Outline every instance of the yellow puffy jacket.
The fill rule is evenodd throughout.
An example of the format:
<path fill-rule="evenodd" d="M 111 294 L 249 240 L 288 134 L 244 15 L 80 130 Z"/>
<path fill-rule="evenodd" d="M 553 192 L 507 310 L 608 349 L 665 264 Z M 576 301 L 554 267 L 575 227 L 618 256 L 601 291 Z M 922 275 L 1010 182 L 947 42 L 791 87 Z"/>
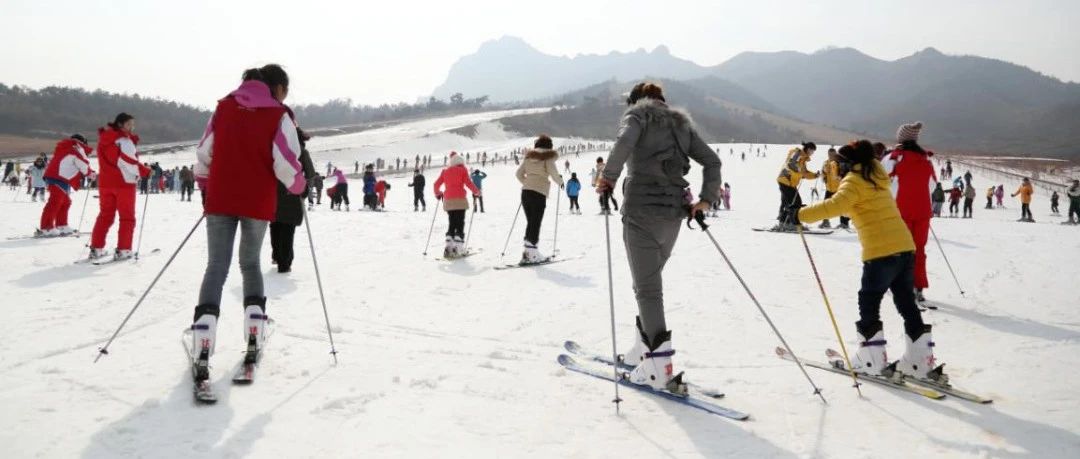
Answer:
<path fill-rule="evenodd" d="M 864 180 L 860 173 L 861 166 L 857 165 L 842 179 L 838 190 L 832 197 L 817 204 L 801 209 L 798 214 L 800 221 L 807 223 L 841 215 L 849 215 L 857 228 L 859 239 L 863 249 L 862 260 L 866 261 L 891 255 L 915 250 L 913 239 L 900 214 L 890 190 L 890 180 L 881 163 L 874 161 L 873 183 Z"/>
<path fill-rule="evenodd" d="M 827 192 L 835 193 L 838 189 L 840 185 L 839 165 L 838 161 L 831 159 L 827 159 L 823 166 L 824 179 Z"/>
<path fill-rule="evenodd" d="M 809 155 L 805 154 L 802 149 L 797 147 L 790 150 L 785 161 L 784 166 L 777 179 L 778 183 L 797 189 L 802 178 L 813 179 L 817 178 L 818 174 L 807 170 L 806 164 L 809 159 Z"/>
<path fill-rule="evenodd" d="M 1011 195 L 1013 196 L 1020 195 L 1021 201 L 1024 204 L 1030 204 L 1034 190 L 1032 185 L 1029 183 L 1027 184 L 1022 184 L 1018 190 Z"/>

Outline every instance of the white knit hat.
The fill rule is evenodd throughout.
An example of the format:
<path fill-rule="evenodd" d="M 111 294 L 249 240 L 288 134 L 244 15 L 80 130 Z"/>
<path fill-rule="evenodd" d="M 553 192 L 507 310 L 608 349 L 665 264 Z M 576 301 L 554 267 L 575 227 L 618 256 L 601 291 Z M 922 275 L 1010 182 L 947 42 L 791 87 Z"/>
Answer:
<path fill-rule="evenodd" d="M 464 164 L 464 158 L 456 152 L 450 152 L 450 165 L 455 166 Z"/>
<path fill-rule="evenodd" d="M 898 143 L 903 143 L 907 141 L 912 141 L 917 142 L 920 133 L 923 126 L 922 122 L 916 122 L 911 124 L 904 124 L 899 127 L 897 133 L 897 139 Z"/>

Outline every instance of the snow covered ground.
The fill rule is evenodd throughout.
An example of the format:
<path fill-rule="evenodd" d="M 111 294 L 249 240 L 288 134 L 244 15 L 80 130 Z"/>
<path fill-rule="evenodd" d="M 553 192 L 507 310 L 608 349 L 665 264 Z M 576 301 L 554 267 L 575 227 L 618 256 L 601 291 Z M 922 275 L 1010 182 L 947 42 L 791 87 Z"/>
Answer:
<path fill-rule="evenodd" d="M 845 377 L 810 369 L 829 402 L 823 405 L 794 365 L 774 357 L 777 340 L 703 233 L 685 229 L 665 273 L 668 321 L 675 334 L 676 364 L 693 381 L 727 392 L 721 404 L 751 413 L 751 421 L 735 422 L 625 389 L 620 416 L 614 413 L 611 384 L 565 371 L 554 361 L 569 338 L 602 352 L 610 352 L 604 224 L 593 192 L 582 191 L 583 216 L 559 214 L 558 250 L 585 258 L 543 267 L 495 272 L 518 203 L 512 164 L 487 168 L 486 213 L 474 215 L 470 243 L 484 253 L 453 263 L 422 256 L 434 205 L 430 191 L 428 213 L 411 212 L 411 191 L 402 179 L 392 179 L 387 213 L 329 212 L 325 202 L 310 218 L 340 362 L 332 363 L 305 230 L 298 228 L 293 274 L 278 275 L 263 252 L 269 314 L 278 322 L 257 381 L 249 387 L 231 386 L 229 377 L 242 358 L 239 270 L 227 282 L 212 378 L 222 400 L 215 406 L 194 406 L 180 334 L 189 324 L 206 258 L 205 234 L 200 227 L 104 358 L 94 365 L 94 356 L 200 216 L 199 203 L 179 202 L 176 195 L 150 196 L 141 250 L 162 249 L 138 262 L 97 267 L 72 265 L 88 239 L 0 240 L 0 292 L 5 315 L 0 334 L 0 457 L 843 457 L 1075 457 L 1080 449 L 1080 369 L 1080 315 L 1075 288 L 1080 231 L 1049 216 L 1044 196 L 1036 196 L 1035 224 L 1017 223 L 1019 205 L 1009 199 L 1010 210 L 975 210 L 975 220 L 939 219 L 933 225 L 968 295 L 961 297 L 934 242 L 929 247 L 930 297 L 946 306 L 924 315 L 935 327 L 938 354 L 957 385 L 994 397 L 994 405 L 980 406 L 954 399 L 935 401 L 865 384 L 861 399 Z M 767 158 L 737 159 L 745 145 L 720 145 L 725 180 L 733 186 L 733 210 L 712 221 L 712 231 L 789 342 L 805 358 L 822 359 L 824 348 L 837 345 L 799 237 L 749 230 L 773 223 L 778 197 L 774 180 L 784 147 L 770 144 Z M 860 263 L 857 235 L 842 232 L 808 239 L 845 338 L 853 339 Z M 618 218 L 612 217 L 615 296 L 620 347 L 629 344 L 635 311 Z M 5 189 L 0 195 L 0 235 L 13 236 L 32 232 L 41 206 Z M 425 142 L 414 132 L 382 136 L 367 147 L 334 137 L 314 146 L 317 165 L 336 158 L 329 147 L 397 151 L 389 145 Z M 883 312 L 892 358 L 901 354 L 901 322 L 886 299 Z M 492 137 L 429 148 L 517 148 L 521 139 Z M 550 197 L 541 250 L 553 249 L 556 197 Z M 517 221 L 505 262 L 519 257 L 524 220 Z M 597 154 L 584 154 L 571 163 L 584 181 Z M 430 253 L 438 253 L 446 220 L 438 213 Z M 90 229 L 97 210 L 92 197 L 83 228 Z M 71 213 L 76 224 L 85 193 L 78 193 Z"/>

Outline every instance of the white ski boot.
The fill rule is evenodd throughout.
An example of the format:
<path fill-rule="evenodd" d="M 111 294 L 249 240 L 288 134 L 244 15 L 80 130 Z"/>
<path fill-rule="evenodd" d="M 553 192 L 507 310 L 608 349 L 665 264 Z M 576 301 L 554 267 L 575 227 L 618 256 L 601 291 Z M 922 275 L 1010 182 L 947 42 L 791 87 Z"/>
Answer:
<path fill-rule="evenodd" d="M 133 258 L 135 254 L 130 250 L 117 250 L 114 255 L 114 259 L 117 261 L 121 261 Z"/>
<path fill-rule="evenodd" d="M 466 255 L 463 237 L 459 236 L 453 236 L 454 253 L 456 257 L 461 257 Z"/>
<path fill-rule="evenodd" d="M 629 352 L 622 354 L 618 356 L 620 362 L 630 366 L 638 366 L 644 358 L 645 353 L 649 350 L 645 342 L 646 338 L 641 326 L 640 317 L 636 317 L 636 332 L 634 342 Z"/>
<path fill-rule="evenodd" d="M 266 339 L 266 324 L 269 318 L 265 313 L 266 297 L 250 297 L 245 299 L 244 339 L 247 345 L 247 351 L 245 359 L 245 363 L 255 363 Z"/>
<path fill-rule="evenodd" d="M 540 253 L 536 245 L 529 242 L 525 240 L 522 257 L 520 264 L 533 264 L 545 261 L 547 257 Z"/>
<path fill-rule="evenodd" d="M 62 236 L 68 236 L 72 235 L 76 233 L 76 230 L 66 225 L 62 226 L 60 226 L 55 229 L 59 231 L 59 235 Z"/>
<path fill-rule="evenodd" d="M 107 256 L 107 252 L 103 249 L 97 248 L 91 248 L 88 257 L 88 259 L 92 261 L 97 260 L 103 258 Z"/>
<path fill-rule="evenodd" d="M 216 330 L 219 307 L 214 305 L 200 305 L 195 308 L 197 318 L 192 326 L 192 343 L 190 355 L 192 356 L 193 377 L 196 382 L 209 380 L 209 358 L 213 355 L 216 342 Z"/>
<path fill-rule="evenodd" d="M 445 244 L 444 248 L 443 257 L 447 259 L 453 258 L 455 251 L 455 245 L 452 236 L 445 236 Z"/>
<path fill-rule="evenodd" d="M 46 238 L 57 237 L 62 235 L 60 231 L 56 228 L 46 229 L 48 230 L 35 229 L 34 237 L 41 238 Z"/>
<path fill-rule="evenodd" d="M 868 338 L 862 333 L 866 330 L 857 331 L 857 335 L 863 339 L 858 345 L 857 349 L 851 360 L 852 369 L 857 373 L 873 376 L 889 376 L 892 372 L 887 370 L 888 362 L 886 348 L 887 341 L 885 340 L 881 326 L 879 325 L 874 333 Z"/>
<path fill-rule="evenodd" d="M 632 383 L 640 385 L 646 385 L 656 390 L 664 390 L 678 394 L 687 394 L 686 384 L 682 380 L 682 372 L 675 376 L 673 367 L 672 358 L 675 352 L 671 344 L 671 331 L 665 331 L 656 337 L 653 344 L 646 346 L 649 350 L 644 354 L 640 363 L 625 376 Z"/>
<path fill-rule="evenodd" d="M 933 352 L 934 344 L 930 325 L 926 324 L 922 334 L 914 341 L 905 332 L 905 352 L 901 359 L 896 363 L 896 370 L 906 376 L 923 380 L 929 380 L 947 385 L 948 378 L 943 372 L 943 364 L 936 367 L 936 359 Z"/>

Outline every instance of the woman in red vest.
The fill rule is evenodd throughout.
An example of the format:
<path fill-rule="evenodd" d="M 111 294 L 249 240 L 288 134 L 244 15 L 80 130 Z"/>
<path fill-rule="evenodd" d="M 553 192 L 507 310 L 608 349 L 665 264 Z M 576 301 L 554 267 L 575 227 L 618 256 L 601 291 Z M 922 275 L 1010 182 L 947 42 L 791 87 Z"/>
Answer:
<path fill-rule="evenodd" d="M 890 174 L 895 180 L 897 206 L 914 240 L 915 246 L 915 282 L 916 298 L 918 302 L 926 301 L 922 291 L 928 287 L 925 246 L 927 242 L 932 215 L 931 194 L 937 182 L 934 168 L 929 159 L 934 152 L 924 150 L 918 143 L 918 138 L 923 126 L 921 122 L 899 126 L 897 134 L 898 144 L 887 158 L 885 165 Z"/>
<path fill-rule="evenodd" d="M 193 375 L 198 386 L 206 385 L 209 377 L 208 360 L 214 349 L 223 286 L 228 273 L 238 226 L 241 231 L 238 258 L 243 279 L 244 331 L 248 352 L 245 362 L 254 363 L 265 337 L 266 306 L 260 262 L 261 250 L 268 223 L 275 219 L 277 204 L 277 183 L 281 182 L 291 194 L 298 195 L 305 190 L 306 180 L 298 158 L 301 148 L 291 110 L 283 104 L 288 92 L 289 82 L 287 74 L 280 66 L 272 64 L 245 72 L 241 86 L 219 101 L 197 148 L 196 178 L 205 194 L 204 208 L 208 240 L 208 261 L 194 314 L 192 354 L 195 358 Z"/>
<path fill-rule="evenodd" d="M 44 179 L 47 185 L 49 192 L 48 200 L 42 212 L 39 231 L 34 235 L 41 237 L 67 236 L 75 233 L 76 229 L 69 228 L 67 219 L 71 201 L 69 194 L 71 189 L 78 190 L 85 175 L 91 172 L 87 156 L 90 150 L 84 137 L 79 134 L 74 134 L 70 138 L 62 140 L 56 144 L 53 155 L 44 172 Z"/>
<path fill-rule="evenodd" d="M 140 163 L 136 147 L 140 139 L 134 132 L 136 118 L 126 113 L 119 113 L 113 122 L 98 130 L 99 135 L 97 147 L 99 167 L 98 187 L 99 191 L 99 213 L 92 232 L 89 259 L 97 259 L 106 255 L 104 248 L 107 234 L 117 214 L 119 214 L 119 229 L 116 250 L 114 255 L 116 259 L 127 259 L 133 256 L 131 249 L 136 220 L 135 213 L 136 187 L 140 177 L 147 177 L 150 173 L 150 169 Z"/>

